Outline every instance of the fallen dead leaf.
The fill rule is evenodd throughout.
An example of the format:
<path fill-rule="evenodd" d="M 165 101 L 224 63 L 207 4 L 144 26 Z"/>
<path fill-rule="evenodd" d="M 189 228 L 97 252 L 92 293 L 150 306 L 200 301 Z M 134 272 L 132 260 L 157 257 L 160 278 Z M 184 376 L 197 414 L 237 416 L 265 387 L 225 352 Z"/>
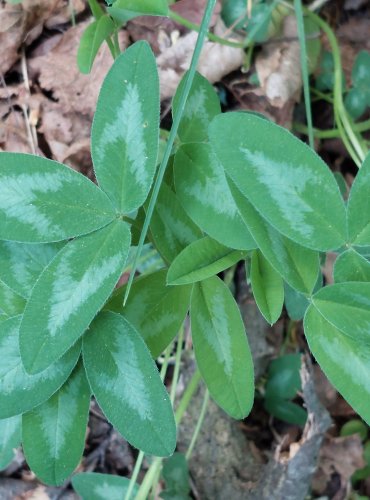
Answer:
<path fill-rule="evenodd" d="M 363 449 L 360 437 L 356 435 L 345 437 L 326 437 L 320 451 L 319 457 L 318 468 L 314 476 L 312 483 L 312 488 L 315 493 L 319 495 L 326 495 L 330 498 L 335 498 L 335 500 L 344 500 L 347 496 L 350 490 L 350 478 L 355 471 L 364 467 L 365 463 L 363 457 Z"/>
<path fill-rule="evenodd" d="M 197 32 L 191 32 L 180 38 L 157 57 L 161 87 L 161 99 L 169 98 L 173 96 L 184 72 L 189 68 L 197 37 Z M 222 77 L 242 66 L 244 58 L 244 50 L 206 41 L 203 47 L 198 66 L 198 71 L 212 83 L 220 81 Z M 219 18 L 214 33 L 223 34 L 226 30 L 225 26 Z"/>
<path fill-rule="evenodd" d="M 289 41 L 284 40 L 280 42 L 265 44 L 256 59 L 256 69 L 261 86 L 261 90 L 271 104 L 279 108 L 284 107 L 291 100 L 294 102 L 299 100 L 302 83 L 301 79 L 300 58 L 300 48 L 298 39 L 291 39 L 297 37 L 297 30 L 295 16 L 287 16 L 283 22 L 283 37 L 289 39 Z"/>
<path fill-rule="evenodd" d="M 83 32 L 90 21 L 89 20 L 67 30 L 52 49 L 44 55 L 37 57 L 31 57 L 28 62 L 31 79 L 38 79 L 41 88 L 52 93 L 53 98 L 57 100 L 64 113 L 81 113 L 92 118 L 101 85 L 113 62 L 108 47 L 104 43 L 96 58 L 90 75 L 81 74 L 77 65 L 77 52 L 80 39 Z M 128 42 L 126 33 L 121 30 L 121 49 L 125 47 Z"/>
<path fill-rule="evenodd" d="M 4 75 L 14 64 L 20 58 L 19 49 L 23 44 L 29 45 L 38 38 L 42 31 L 45 23 L 47 22 L 49 28 L 55 26 L 55 23 L 65 23 L 70 21 L 71 15 L 68 5 L 68 0 L 25 0 L 20 4 L 16 5 L 0 3 L 0 20 L 1 24 L 0 35 L 0 44 L 1 48 L 0 59 L 0 74 Z M 78 13 L 85 9 L 85 4 L 80 0 L 75 0 L 75 8 Z"/>

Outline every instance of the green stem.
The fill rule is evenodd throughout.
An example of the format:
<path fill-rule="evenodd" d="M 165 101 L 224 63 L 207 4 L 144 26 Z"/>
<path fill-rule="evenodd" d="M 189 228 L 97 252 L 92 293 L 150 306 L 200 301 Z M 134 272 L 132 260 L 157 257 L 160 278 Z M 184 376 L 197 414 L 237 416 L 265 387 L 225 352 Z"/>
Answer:
<path fill-rule="evenodd" d="M 171 390 L 170 394 L 170 398 L 172 405 L 174 404 L 176 393 L 177 385 L 179 377 L 181 362 L 182 347 L 184 335 L 184 325 L 182 325 L 179 332 L 177 342 L 174 373 L 173 374 Z"/>
<path fill-rule="evenodd" d="M 186 459 L 189 460 L 193 451 L 194 447 L 204 420 L 206 413 L 208 403 L 209 399 L 209 391 L 205 388 L 205 392 L 202 406 L 200 414 L 193 434 L 192 437 L 189 447 L 186 453 Z"/>
<path fill-rule="evenodd" d="M 175 419 L 177 424 L 179 425 L 186 410 L 194 394 L 198 387 L 199 383 L 201 379 L 201 375 L 199 369 L 197 368 L 188 384 L 175 413 Z"/>
<path fill-rule="evenodd" d="M 315 128 L 314 127 L 313 132 L 315 137 L 319 139 L 341 138 L 340 132 L 338 128 L 334 128 L 329 130 L 326 130 Z M 364 132 L 370 130 L 370 119 L 353 125 L 353 130 L 359 133 Z M 305 125 L 298 123 L 293 123 L 293 129 L 297 131 L 304 134 L 308 134 L 308 129 Z"/>
<path fill-rule="evenodd" d="M 133 265 L 128 282 L 123 303 L 125 305 L 128 298 L 137 267 L 137 261 L 140 256 L 142 249 L 148 230 L 158 196 L 160 188 L 171 153 L 178 129 L 190 91 L 199 59 L 211 18 L 212 13 L 216 4 L 216 0 L 208 0 L 193 54 L 189 70 L 186 75 L 184 88 L 180 96 L 178 110 L 175 114 L 164 154 L 155 182 L 145 219 Z"/>
<path fill-rule="evenodd" d="M 138 475 L 141 469 L 142 463 L 145 455 L 144 452 L 140 451 L 135 464 L 134 470 L 130 479 L 130 481 L 124 500 L 130 500 L 133 491 L 136 484 Z M 172 343 L 166 348 L 164 360 L 160 372 L 160 376 L 163 382 L 166 375 L 170 356 L 172 347 Z"/>
<path fill-rule="evenodd" d="M 130 500 L 132 494 L 137 481 L 138 475 L 141 469 L 142 463 L 145 455 L 144 452 L 140 451 L 136 461 L 135 465 L 126 494 L 124 498 L 124 500 Z"/>
<path fill-rule="evenodd" d="M 345 108 L 343 100 L 342 75 L 341 56 L 340 51 L 336 37 L 329 25 L 317 15 L 308 9 L 304 9 L 305 13 L 325 32 L 331 46 L 334 64 L 334 111 L 337 122 L 337 125 L 342 134 L 342 139 L 350 153 L 357 166 L 360 167 L 363 160 L 365 158 L 366 152 L 363 148 L 361 141 L 356 135 L 353 129 L 353 124 Z"/>
<path fill-rule="evenodd" d="M 119 56 L 121 52 L 119 43 L 118 32 L 119 28 L 117 25 L 116 28 L 112 36 L 113 36 L 113 43 L 115 55 L 115 59 L 116 58 Z"/>
<path fill-rule="evenodd" d="M 181 399 L 178 407 L 175 413 L 175 418 L 177 425 L 179 425 L 186 410 L 194 394 L 198 387 L 201 377 L 199 370 L 196 369 Z M 145 476 L 143 481 L 140 486 L 138 493 L 135 498 L 135 500 L 147 500 L 150 491 L 160 471 L 163 459 L 161 458 L 155 458 Z"/>
<path fill-rule="evenodd" d="M 314 149 L 314 140 L 311 105 L 310 97 L 309 83 L 307 52 L 304 23 L 303 15 L 302 6 L 301 0 L 294 0 L 295 11 L 297 23 L 298 34 L 300 45 L 300 59 L 304 93 L 304 97 L 308 130 L 309 144 L 312 149 Z"/>
<path fill-rule="evenodd" d="M 182 25 L 190 30 L 198 32 L 200 31 L 200 26 L 190 21 L 182 16 L 171 10 L 170 9 L 169 17 L 175 22 Z M 244 48 L 244 42 L 238 42 L 226 39 L 218 36 L 208 32 L 207 37 L 210 41 L 218 43 L 224 45 L 236 48 Z"/>

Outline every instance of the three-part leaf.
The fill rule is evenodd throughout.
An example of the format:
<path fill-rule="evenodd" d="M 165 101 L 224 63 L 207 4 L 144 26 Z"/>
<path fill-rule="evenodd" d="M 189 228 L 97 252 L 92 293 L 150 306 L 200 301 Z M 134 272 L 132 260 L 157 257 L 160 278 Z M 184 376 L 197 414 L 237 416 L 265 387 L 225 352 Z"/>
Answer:
<path fill-rule="evenodd" d="M 191 286 L 166 286 L 166 269 L 154 273 L 142 276 L 133 282 L 130 294 L 124 308 L 122 306 L 126 286 L 119 289 L 108 303 L 105 309 L 122 314 L 137 330 L 143 338 L 153 357 L 157 358 L 170 343 L 179 331 L 189 307 Z"/>
<path fill-rule="evenodd" d="M 310 294 L 316 282 L 319 271 L 319 253 L 302 246 L 287 238 L 279 232 L 264 219 L 247 199 L 241 194 L 232 181 L 229 181 L 230 188 L 244 221 L 248 224 L 249 229 L 259 249 L 275 270 L 295 289 L 306 294 Z"/>
<path fill-rule="evenodd" d="M 333 175 L 327 166 L 314 151 L 283 128 L 252 114 L 232 112 L 219 115 L 213 120 L 209 130 L 211 143 L 225 170 L 243 194 L 271 225 L 287 237 L 306 247 L 323 251 L 336 249 L 342 246 L 347 239 L 345 206 L 337 184 Z M 226 134 L 225 130 L 231 130 L 233 134 Z"/>
<path fill-rule="evenodd" d="M 84 447 L 90 399 L 90 390 L 82 363 L 79 363 L 66 383 L 47 401 L 22 417 L 22 440 L 23 448 L 28 465 L 43 482 L 53 485 L 59 485 L 71 474 L 80 461 Z"/>
<path fill-rule="evenodd" d="M 64 243 L 44 244 L 34 244 L 20 243 L 8 241 L 0 241 L 0 278 L 10 288 L 23 297 L 28 298 L 32 289 L 40 274 L 61 249 Z"/>
<path fill-rule="evenodd" d="M 0 368 L 0 418 L 6 418 L 26 412 L 45 401 L 56 392 L 68 377 L 76 364 L 80 353 L 80 346 L 78 343 L 71 349 L 59 360 L 44 371 L 35 375 L 29 375 L 25 372 L 19 352 L 19 326 L 21 317 L 19 316 L 0 323 L 0 357 L 2 361 Z"/>
<path fill-rule="evenodd" d="M 212 85 L 200 74 L 196 71 L 189 95 L 187 100 L 185 106 L 178 130 L 178 135 L 182 143 L 204 142 L 208 140 L 208 126 L 212 119 L 221 112 L 219 99 Z M 173 116 L 177 115 L 179 104 L 180 96 L 183 91 L 188 73 L 186 71 L 177 89 L 173 100 L 172 109 Z"/>
<path fill-rule="evenodd" d="M 21 441 L 21 418 L 20 414 L 15 416 L 0 420 L 0 471 L 6 468 L 13 459 L 14 457 L 14 449 L 20 445 Z"/>
<path fill-rule="evenodd" d="M 72 484 L 76 492 L 81 496 L 83 500 L 122 500 L 127 492 L 130 482 L 129 478 L 107 474 L 87 472 L 88 473 L 82 473 L 75 475 L 72 479 Z M 137 494 L 138 488 L 136 484 L 133 490 L 133 495 Z"/>
<path fill-rule="evenodd" d="M 130 242 L 130 232 L 127 224 L 118 220 L 101 230 L 69 242 L 45 269 L 33 289 L 25 310 L 20 329 L 20 347 L 23 363 L 28 373 L 37 373 L 46 368 L 68 350 L 84 332 L 113 290 L 120 276 L 127 258 Z"/>
<path fill-rule="evenodd" d="M 44 243 L 64 240 L 91 232 L 107 225 L 115 218 L 115 211 L 107 196 L 88 179 L 74 170 L 54 161 L 39 157 L 26 154 L 1 152 L 0 157 L 0 239 L 34 243 Z"/>
<path fill-rule="evenodd" d="M 181 285 L 204 280 L 230 267 L 235 264 L 246 256 L 246 252 L 238 250 L 233 250 L 219 243 L 208 236 L 205 236 L 187 246 L 175 259 L 170 266 L 167 275 L 167 283 L 171 285 Z"/>
<path fill-rule="evenodd" d="M 231 193 L 222 167 L 211 148 L 208 144 L 196 143 L 183 145 L 177 152 L 175 158 L 175 182 L 177 195 L 186 211 L 199 227 L 217 241 L 233 249 L 246 250 L 255 249 L 256 245 L 246 225 L 242 219 Z"/>
<path fill-rule="evenodd" d="M 330 323 L 350 338 L 364 343 L 368 342 L 370 322 L 370 282 L 365 283 L 359 282 L 347 282 L 327 286 L 319 290 L 312 298 L 312 306 Z"/>
<path fill-rule="evenodd" d="M 354 245 L 361 246 L 365 246 L 370 245 L 370 204 L 369 193 L 370 171 L 370 154 L 368 154 L 361 168 L 357 174 L 350 191 L 348 202 L 348 227 L 349 239 Z"/>
<path fill-rule="evenodd" d="M 257 250 L 252 253 L 250 277 L 253 294 L 257 305 L 260 311 L 268 323 L 273 324 L 279 319 L 282 309 L 284 301 L 284 286 L 282 278 L 263 255 L 260 251 Z"/>
<path fill-rule="evenodd" d="M 254 393 L 254 382 L 253 363 L 242 319 L 237 305 L 228 288 L 218 277 L 215 276 L 204 281 L 194 284 L 191 300 L 191 325 L 195 354 L 198 366 L 211 395 L 218 405 L 234 418 L 241 419 L 248 415 L 253 403 Z"/>
<path fill-rule="evenodd" d="M 136 42 L 115 60 L 103 83 L 98 100 L 91 133 L 91 148 L 95 172 L 99 185 L 108 195 L 120 213 L 130 213 L 141 206 L 149 193 L 156 167 L 159 138 L 159 89 L 158 76 L 155 59 L 149 45 L 145 42 Z"/>
<path fill-rule="evenodd" d="M 110 312 L 102 312 L 92 324 L 88 333 L 83 340 L 83 348 L 84 362 L 89 383 L 99 405 L 108 419 L 125 438 L 132 445 L 148 454 L 160 456 L 167 456 L 173 453 L 176 443 L 176 427 L 172 408 L 169 398 L 150 353 L 140 335 L 131 324 L 118 314 Z"/>
<path fill-rule="evenodd" d="M 333 275 L 335 283 L 351 281 L 360 281 L 365 282 L 370 281 L 370 262 L 365 258 L 354 250 L 353 249 L 349 249 L 337 257 L 334 266 Z"/>
<path fill-rule="evenodd" d="M 355 333 L 350 336 L 336 328 L 333 324 L 325 319 L 312 304 L 307 310 L 304 321 L 304 331 L 311 351 L 329 380 L 333 385 L 363 419 L 370 425 L 370 408 L 368 403 L 370 396 L 370 382 L 368 328 L 359 335 Z M 352 315 L 346 319 L 354 324 L 356 316 Z"/>

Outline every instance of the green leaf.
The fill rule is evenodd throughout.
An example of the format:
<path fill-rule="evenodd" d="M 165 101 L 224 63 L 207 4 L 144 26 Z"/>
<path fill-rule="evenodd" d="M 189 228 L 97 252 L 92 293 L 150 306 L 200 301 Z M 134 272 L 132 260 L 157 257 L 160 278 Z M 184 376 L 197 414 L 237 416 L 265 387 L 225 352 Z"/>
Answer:
<path fill-rule="evenodd" d="M 287 312 L 290 319 L 296 321 L 303 319 L 306 310 L 309 305 L 309 301 L 306 295 L 296 290 L 286 283 L 284 283 L 284 301 Z"/>
<path fill-rule="evenodd" d="M 12 317 L 23 313 L 26 303 L 23 297 L 17 294 L 4 283 L 0 280 L 0 313 L 4 314 L 8 317 Z"/>
<path fill-rule="evenodd" d="M 348 187 L 345 179 L 343 175 L 339 172 L 334 172 L 333 174 L 338 185 L 341 193 L 342 197 L 346 200 L 348 196 Z"/>
<path fill-rule="evenodd" d="M 295 397 L 297 392 L 301 389 L 301 380 L 300 376 L 301 362 L 301 354 L 288 354 L 279 357 L 270 363 L 267 376 L 268 378 L 265 389 L 265 397 L 269 399 L 273 398 L 278 399 L 291 399 Z"/>
<path fill-rule="evenodd" d="M 340 435 L 341 437 L 354 435 L 354 434 L 358 434 L 362 441 L 364 441 L 367 439 L 368 431 L 368 427 L 362 420 L 358 419 L 352 419 L 344 424 L 341 428 L 340 431 Z"/>
<path fill-rule="evenodd" d="M 130 483 L 130 480 L 124 477 L 97 473 L 87 472 L 89 473 L 82 473 L 75 475 L 72 479 L 72 484 L 74 489 L 82 498 L 82 500 L 122 500 L 126 493 Z M 138 491 L 138 486 L 136 485 L 133 491 L 133 497 Z"/>
<path fill-rule="evenodd" d="M 140 41 L 131 46 L 115 60 L 102 85 L 98 100 L 92 128 L 91 139 L 92 156 L 96 175 L 99 185 L 108 195 L 120 213 L 129 213 L 140 207 L 144 202 L 150 190 L 156 168 L 159 139 L 159 83 L 155 59 L 148 43 Z"/>
<path fill-rule="evenodd" d="M 0 241 L 0 279 L 18 294 L 26 298 L 28 298 L 34 285 L 41 273 L 44 269 L 61 249 L 64 243 L 46 244 L 31 244 L 6 241 Z M 24 311 L 23 309 L 16 314 Z"/>
<path fill-rule="evenodd" d="M 282 309 L 284 301 L 284 284 L 280 275 L 265 258 L 261 252 L 257 250 L 253 252 L 251 260 L 251 270 L 250 275 L 252 290 L 257 305 L 261 313 L 269 324 L 273 324 L 279 319 Z"/>
<path fill-rule="evenodd" d="M 304 331 L 311 351 L 322 369 L 332 384 L 363 419 L 370 425 L 370 408 L 368 403 L 370 396 L 370 376 L 369 357 L 368 328 L 366 338 L 346 335 L 326 320 L 312 304 L 307 310 L 304 321 Z M 354 317 L 349 318 L 355 324 Z"/>
<path fill-rule="evenodd" d="M 21 441 L 21 416 L 17 415 L 9 418 L 0 420 L 0 471 L 6 468 L 10 464 L 14 457 L 14 450 L 20 445 Z"/>
<path fill-rule="evenodd" d="M 218 277 L 215 276 L 204 281 L 194 284 L 191 300 L 191 318 L 192 336 L 197 364 L 211 395 L 218 405 L 234 418 L 241 419 L 248 415 L 252 407 L 254 394 L 254 382 L 253 363 L 242 319 L 237 305 L 228 288 Z"/>
<path fill-rule="evenodd" d="M 180 123 L 178 131 L 178 135 L 182 143 L 191 143 L 204 142 L 208 141 L 208 128 L 209 124 L 214 117 L 221 112 L 221 108 L 218 96 L 213 87 L 203 76 L 196 72 Z M 173 101 L 172 108 L 174 117 L 178 112 L 179 98 L 183 91 L 187 76 L 186 71 L 177 89 Z"/>
<path fill-rule="evenodd" d="M 246 256 L 246 252 L 231 249 L 219 243 L 208 236 L 205 236 L 186 247 L 175 259 L 172 263 L 168 271 L 167 278 L 167 283 L 171 285 L 180 285 L 197 282 L 208 278 L 222 271 L 231 267 Z"/>
<path fill-rule="evenodd" d="M 345 97 L 344 102 L 346 108 L 354 120 L 358 119 L 365 111 L 367 107 L 367 95 L 361 89 L 353 88 L 348 93 Z"/>
<path fill-rule="evenodd" d="M 142 450 L 147 454 L 159 456 L 167 456 L 172 454 L 176 445 L 176 427 L 172 408 L 169 398 L 150 353 L 141 337 L 134 327 L 121 316 L 110 311 L 99 315 L 92 325 L 83 342 L 84 363 L 90 385 L 99 405 L 108 419 L 131 445 Z"/>
<path fill-rule="evenodd" d="M 26 154 L 0 152 L 0 239 L 34 243 L 44 243 L 64 240 L 80 235 L 88 233 L 105 226 L 115 218 L 115 212 L 107 196 L 88 179 L 79 173 L 64 165 L 44 158 Z"/>
<path fill-rule="evenodd" d="M 70 350 L 58 361 L 52 365 L 46 370 L 36 375 L 28 375 L 25 371 L 21 359 L 19 351 L 19 339 L 18 334 L 21 317 L 19 316 L 0 323 L 0 357 L 2 361 L 0 369 L 0 418 L 6 418 L 26 412 L 45 401 L 56 392 L 68 377 L 76 364 L 80 353 L 80 346 L 78 343 Z"/>
<path fill-rule="evenodd" d="M 182 498 L 186 500 L 190 499 L 190 487 L 188 466 L 186 458 L 184 454 L 176 452 L 168 459 L 164 461 L 162 474 L 166 485 L 165 490 L 161 492 L 160 496 L 164 499 L 172 500 L 175 498 Z"/>
<path fill-rule="evenodd" d="M 277 418 L 290 424 L 295 425 L 304 426 L 306 422 L 307 418 L 307 412 L 302 408 L 298 405 L 288 400 L 276 399 L 271 398 L 265 400 L 264 405 L 267 411 L 272 415 Z"/>
<path fill-rule="evenodd" d="M 217 116 L 212 122 L 209 130 L 211 143 L 227 173 L 242 193 L 270 224 L 287 237 L 300 244 L 312 249 L 325 251 L 339 248 L 346 240 L 346 217 L 344 203 L 333 175 L 327 166 L 314 151 L 282 127 L 248 113 L 234 112 Z M 226 134 L 225 130 L 230 130 L 233 134 Z"/>
<path fill-rule="evenodd" d="M 326 286 L 318 291 L 312 298 L 312 304 L 323 317 L 336 328 L 351 338 L 359 341 L 368 342 L 370 323 L 370 283 L 352 282 L 347 283 L 342 283 Z"/>
<path fill-rule="evenodd" d="M 333 54 L 327 51 L 323 51 L 322 55 L 319 68 L 320 72 L 316 78 L 316 89 L 323 91 L 329 90 L 333 90 L 334 84 L 334 63 Z"/>
<path fill-rule="evenodd" d="M 231 181 L 230 188 L 241 214 L 260 250 L 264 256 L 274 268 L 292 287 L 301 292 L 310 294 L 316 282 L 319 271 L 319 258 L 318 253 L 307 248 L 305 248 L 288 239 L 273 228 L 258 212 L 249 201 L 245 198 Z"/>
<path fill-rule="evenodd" d="M 200 228 L 220 243 L 231 248 L 241 250 L 249 250 L 257 247 L 255 243 L 243 221 L 231 194 L 222 167 L 208 144 L 194 144 L 182 145 L 177 152 L 175 158 L 175 182 L 177 195 L 188 214 Z"/>
<path fill-rule="evenodd" d="M 370 245 L 370 198 L 368 194 L 370 179 L 370 154 L 368 154 L 365 159 L 362 166 L 357 174 L 354 182 L 351 188 L 348 201 L 348 229 L 350 241 L 355 245 L 360 246 L 365 246 Z"/>
<path fill-rule="evenodd" d="M 115 25 L 111 18 L 107 15 L 103 15 L 98 20 L 91 23 L 85 30 L 81 37 L 77 55 L 77 63 L 80 71 L 85 74 L 90 73 L 93 63 L 101 45 L 115 30 Z"/>
<path fill-rule="evenodd" d="M 143 338 L 154 358 L 158 357 L 170 343 L 179 331 L 184 320 L 189 307 L 191 286 L 166 286 L 166 269 L 160 271 L 138 278 L 133 283 L 129 297 L 124 308 L 122 304 L 126 287 L 120 288 L 106 306 L 108 310 L 122 314 L 137 330 Z"/>
<path fill-rule="evenodd" d="M 81 458 L 84 449 L 86 429 L 89 411 L 90 395 L 90 389 L 87 382 L 82 362 L 76 368 L 66 383 L 47 401 L 22 417 L 22 435 L 23 449 L 27 462 L 31 469 L 44 483 L 52 485 L 61 485 L 77 466 Z"/>
<path fill-rule="evenodd" d="M 355 281 L 366 282 L 370 281 L 370 262 L 354 250 L 353 249 L 349 249 L 337 257 L 336 261 L 335 261 L 333 274 L 335 283 L 339 283 L 349 281 Z"/>
<path fill-rule="evenodd" d="M 116 0 L 114 3 L 114 9 L 123 9 L 129 11 L 135 12 L 139 15 L 147 15 L 168 16 L 169 11 L 168 6 L 167 0 Z"/>
<path fill-rule="evenodd" d="M 352 71 L 352 80 L 355 87 L 364 87 L 366 91 L 370 83 L 370 54 L 367 50 L 363 50 L 358 53 Z"/>
<path fill-rule="evenodd" d="M 113 290 L 121 274 L 126 261 L 130 244 L 130 232 L 127 224 L 118 220 L 101 230 L 68 243 L 45 269 L 33 289 L 25 310 L 20 329 L 20 349 L 23 362 L 27 373 L 37 373 L 46 368 L 68 350 L 85 331 L 96 314 L 101 308 Z"/>
<path fill-rule="evenodd" d="M 187 245 L 203 236 L 202 232 L 188 216 L 182 207 L 176 194 L 164 183 L 162 183 L 155 207 L 150 226 L 150 233 L 156 247 L 165 261 L 171 262 Z"/>

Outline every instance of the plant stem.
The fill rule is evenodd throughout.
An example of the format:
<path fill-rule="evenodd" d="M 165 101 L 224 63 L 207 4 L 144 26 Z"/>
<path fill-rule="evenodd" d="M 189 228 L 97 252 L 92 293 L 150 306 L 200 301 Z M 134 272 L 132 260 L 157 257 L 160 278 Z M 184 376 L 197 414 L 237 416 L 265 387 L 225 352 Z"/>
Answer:
<path fill-rule="evenodd" d="M 175 366 L 173 375 L 170 395 L 170 399 L 173 406 L 175 400 L 177 385 L 179 377 L 181 362 L 182 347 L 184 335 L 184 325 L 182 325 L 179 332 L 177 342 L 177 344 L 175 362 Z"/>
<path fill-rule="evenodd" d="M 196 442 L 205 417 L 208 403 L 209 399 L 209 391 L 205 388 L 205 392 L 201 410 L 195 429 L 193 433 L 191 441 L 188 449 L 186 453 L 186 460 L 189 460 L 193 451 Z"/>
<path fill-rule="evenodd" d="M 157 175 L 147 211 L 136 254 L 134 259 L 133 266 L 128 282 L 124 298 L 123 305 L 125 305 L 128 298 L 137 267 L 137 261 L 140 256 L 142 249 L 148 230 L 161 185 L 167 165 L 177 133 L 178 129 L 184 110 L 185 106 L 192 84 L 202 48 L 216 2 L 216 0 L 208 0 L 193 54 L 190 66 L 185 78 L 185 84 L 179 100 L 179 107 L 175 114 L 163 158 Z"/>
<path fill-rule="evenodd" d="M 105 12 L 97 0 L 87 0 L 91 11 L 93 16 L 95 20 L 99 20 L 105 13 Z M 110 37 L 109 36 L 106 40 L 108 46 L 110 51 L 113 58 L 114 60 L 117 57 L 115 48 L 113 43 Z"/>
<path fill-rule="evenodd" d="M 169 12 L 169 17 L 175 22 L 182 25 L 190 30 L 200 32 L 200 26 L 192 22 L 175 12 L 171 10 Z M 207 37 L 210 41 L 218 43 L 224 45 L 236 48 L 244 48 L 244 43 L 230 40 L 220 37 L 211 33 L 207 33 Z"/>
<path fill-rule="evenodd" d="M 360 167 L 362 162 L 365 157 L 366 151 L 361 143 L 361 139 L 359 139 L 353 129 L 353 124 L 345 108 L 343 100 L 342 75 L 342 71 L 340 51 L 336 37 L 329 25 L 317 15 L 308 9 L 304 9 L 305 13 L 325 32 L 331 46 L 334 64 L 334 112 L 338 128 L 341 133 L 343 141 L 357 166 Z"/>
<path fill-rule="evenodd" d="M 196 390 L 201 379 L 200 373 L 198 369 L 196 369 L 181 399 L 178 407 L 175 413 L 175 419 L 178 426 Z M 150 490 L 156 479 L 161 467 L 163 459 L 161 458 L 155 458 L 145 476 L 143 481 L 140 486 L 138 493 L 135 498 L 135 500 L 147 500 Z"/>
<path fill-rule="evenodd" d="M 321 139 L 340 138 L 341 136 L 339 129 L 335 128 L 326 130 L 315 128 L 314 127 L 313 132 L 315 137 Z M 364 132 L 370 130 L 370 119 L 365 121 L 353 124 L 353 130 L 357 132 Z M 305 125 L 298 123 L 293 123 L 293 129 L 301 133 L 308 134 L 308 129 Z"/>
<path fill-rule="evenodd" d="M 69 0 L 68 2 L 68 6 L 70 11 L 71 19 L 71 23 L 72 27 L 75 27 L 76 25 L 76 19 L 74 7 L 73 2 L 73 0 Z"/>
<path fill-rule="evenodd" d="M 199 383 L 201 379 L 201 375 L 199 369 L 197 368 L 188 384 L 175 413 L 175 419 L 177 424 L 180 424 L 181 420 L 194 394 L 198 387 Z"/>
<path fill-rule="evenodd" d="M 124 500 L 130 500 L 133 491 L 136 484 L 138 475 L 140 471 L 144 457 L 145 456 L 144 452 L 140 451 L 138 457 L 137 457 L 135 465 L 126 494 L 124 498 Z"/>
<path fill-rule="evenodd" d="M 308 69 L 307 64 L 308 64 L 306 43 L 304 23 L 303 15 L 302 6 L 301 0 L 294 0 L 295 11 L 297 23 L 298 34 L 300 45 L 300 59 L 303 85 L 305 106 L 308 131 L 309 143 L 310 147 L 314 150 L 314 140 L 311 105 L 310 99 L 309 80 Z"/>

